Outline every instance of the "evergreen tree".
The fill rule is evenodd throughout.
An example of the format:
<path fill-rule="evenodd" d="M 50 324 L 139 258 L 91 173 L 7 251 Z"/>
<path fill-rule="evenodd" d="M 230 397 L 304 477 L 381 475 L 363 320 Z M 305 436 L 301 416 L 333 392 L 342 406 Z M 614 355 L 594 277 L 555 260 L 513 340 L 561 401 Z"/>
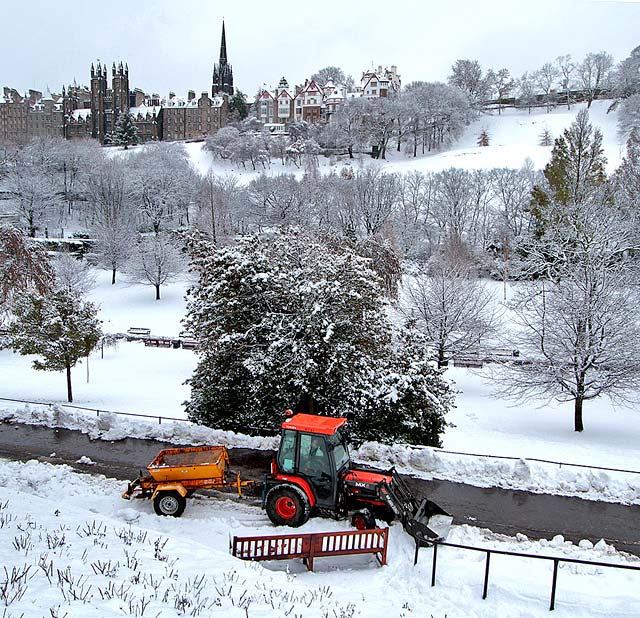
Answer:
<path fill-rule="evenodd" d="M 229 99 L 229 110 L 232 120 L 236 122 L 241 121 L 247 118 L 249 112 L 249 108 L 246 101 L 246 95 L 239 90 L 236 90 L 235 94 Z"/>
<path fill-rule="evenodd" d="M 122 145 L 126 151 L 129 145 L 135 145 L 139 143 L 139 135 L 138 130 L 134 123 L 131 115 L 127 113 L 122 113 L 118 118 L 114 131 L 110 138 L 110 143 L 114 145 Z"/>
<path fill-rule="evenodd" d="M 35 291 L 26 292 L 19 296 L 15 303 L 13 311 L 15 319 L 9 326 L 8 333 L 9 346 L 23 355 L 37 355 L 42 358 L 33 362 L 34 369 L 48 371 L 66 371 L 67 395 L 69 403 L 73 401 L 71 376 L 71 370 L 77 363 L 80 358 L 87 356 L 96 346 L 102 334 L 97 317 L 97 308 L 91 303 L 83 303 L 77 295 L 61 289 L 49 295 L 43 295 Z"/>
<path fill-rule="evenodd" d="M 486 147 L 490 145 L 490 140 L 489 135 L 486 129 L 483 129 L 480 134 L 477 141 L 477 145 L 480 147 Z"/>
<path fill-rule="evenodd" d="M 541 133 L 539 137 L 539 145 L 546 147 L 553 145 L 554 141 L 551 133 L 547 127 Z"/>
<path fill-rule="evenodd" d="M 532 192 L 532 213 L 536 221 L 539 235 L 543 234 L 550 221 L 549 207 L 555 210 L 555 216 L 562 216 L 561 210 L 571 206 L 579 205 L 589 200 L 606 181 L 605 167 L 606 161 L 602 145 L 602 132 L 590 124 L 588 112 L 582 109 L 569 128 L 565 129 L 562 136 L 555 140 L 550 161 L 545 168 L 543 173 L 546 180 L 545 185 L 536 185 Z"/>
<path fill-rule="evenodd" d="M 347 250 L 337 255 L 300 230 L 290 230 L 267 240 L 257 236 L 243 238 L 233 247 L 216 249 L 212 244 L 194 235 L 190 240 L 193 270 L 199 274 L 199 283 L 189 291 L 187 327 L 201 341 L 201 359 L 190 381 L 192 396 L 186 407 L 191 420 L 211 426 L 254 434 L 277 432 L 285 409 L 338 416 L 351 411 L 356 415 L 352 425 L 356 439 L 405 440 L 436 445 L 445 424 L 444 415 L 452 403 L 448 388 L 437 372 L 424 359 L 424 352 L 392 336 L 393 329 L 388 320 L 378 277 L 368 267 L 368 261 Z"/>

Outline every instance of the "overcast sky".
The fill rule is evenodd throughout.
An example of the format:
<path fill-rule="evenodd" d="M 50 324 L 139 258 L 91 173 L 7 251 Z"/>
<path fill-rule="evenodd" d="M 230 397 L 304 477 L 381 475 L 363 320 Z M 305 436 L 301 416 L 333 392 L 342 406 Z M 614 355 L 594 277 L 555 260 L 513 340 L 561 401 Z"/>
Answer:
<path fill-rule="evenodd" d="M 577 60 L 587 53 L 607 50 L 619 62 L 640 44 L 640 1 L 574 0 L 444 0 L 437 2 L 430 0 L 327 0 L 306 3 L 300 0 L 218 2 L 214 0 L 162 0 L 58 3 L 42 0 L 12 2 L 1 0 L 0 21 L 0 86 L 9 85 L 23 92 L 29 88 L 59 92 L 64 83 L 89 84 L 89 66 L 98 59 L 111 66 L 113 61 L 128 61 L 131 87 L 160 93 L 210 90 L 213 63 L 218 60 L 222 19 L 226 22 L 228 61 L 233 65 L 235 85 L 252 96 L 263 82 L 275 85 L 283 74 L 293 86 L 323 66 L 338 65 L 358 80 L 362 71 L 374 65 L 397 65 L 404 85 L 416 80 L 444 81 L 457 58 L 478 59 L 484 68 L 508 68 L 515 77 L 569 52 Z"/>

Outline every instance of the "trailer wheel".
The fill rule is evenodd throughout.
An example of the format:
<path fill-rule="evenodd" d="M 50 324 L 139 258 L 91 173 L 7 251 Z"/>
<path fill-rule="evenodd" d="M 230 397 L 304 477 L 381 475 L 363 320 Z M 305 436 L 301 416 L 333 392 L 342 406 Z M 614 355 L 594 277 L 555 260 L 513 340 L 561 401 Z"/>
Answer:
<path fill-rule="evenodd" d="M 156 514 L 162 516 L 170 516 L 177 517 L 181 516 L 185 509 L 186 505 L 186 499 L 180 495 L 177 491 L 166 491 L 162 492 L 159 492 L 154 499 L 154 509 Z"/>
<path fill-rule="evenodd" d="M 310 511 L 309 500 L 303 491 L 292 485 L 280 485 L 272 488 L 267 494 L 265 504 L 265 509 L 270 520 L 277 526 L 284 525 L 292 527 L 298 527 L 304 524 L 309 519 Z"/>
<path fill-rule="evenodd" d="M 372 529 L 376 527 L 375 519 L 369 510 L 365 508 L 360 510 L 353 513 L 351 520 L 352 525 L 357 529 L 360 530 Z"/>

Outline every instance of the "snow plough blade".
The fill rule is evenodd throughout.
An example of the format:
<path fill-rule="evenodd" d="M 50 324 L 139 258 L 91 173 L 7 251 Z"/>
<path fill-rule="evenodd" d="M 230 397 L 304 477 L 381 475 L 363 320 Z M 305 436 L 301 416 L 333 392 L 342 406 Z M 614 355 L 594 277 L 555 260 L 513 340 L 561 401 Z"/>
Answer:
<path fill-rule="evenodd" d="M 406 532 L 418 541 L 433 541 L 446 539 L 453 520 L 452 516 L 436 503 L 425 498 L 419 503 L 404 480 L 392 468 L 391 472 L 392 480 L 390 484 L 383 481 L 380 491 L 381 498 L 389 505 L 401 522 Z"/>

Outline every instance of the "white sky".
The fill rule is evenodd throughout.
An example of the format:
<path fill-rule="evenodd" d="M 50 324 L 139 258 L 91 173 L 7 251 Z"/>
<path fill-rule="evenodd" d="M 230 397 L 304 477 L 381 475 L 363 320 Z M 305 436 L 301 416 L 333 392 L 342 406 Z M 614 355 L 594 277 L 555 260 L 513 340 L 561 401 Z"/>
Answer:
<path fill-rule="evenodd" d="M 233 66 L 236 86 L 252 96 L 263 81 L 275 85 L 283 74 L 291 84 L 300 82 L 320 68 L 335 64 L 358 79 L 361 71 L 372 65 L 397 65 L 404 85 L 416 80 L 445 81 L 456 58 L 478 59 L 484 68 L 507 68 L 516 76 L 568 52 L 577 60 L 590 51 L 608 50 L 618 62 L 640 43 L 640 1 L 557 0 L 495 0 L 395 1 L 324 0 L 318 4 L 289 0 L 220 3 L 209 0 L 150 0 L 135 3 L 117 0 L 99 4 L 78 2 L 63 4 L 40 0 L 9 4 L 9 0 L 0 0 L 0 86 L 9 85 L 23 91 L 29 88 L 59 92 L 62 86 L 75 80 L 88 85 L 91 61 L 128 61 L 131 87 L 166 94 L 170 89 L 182 94 L 192 87 L 197 93 L 210 89 L 213 63 L 218 59 L 222 18 L 226 21 L 228 57 Z"/>

